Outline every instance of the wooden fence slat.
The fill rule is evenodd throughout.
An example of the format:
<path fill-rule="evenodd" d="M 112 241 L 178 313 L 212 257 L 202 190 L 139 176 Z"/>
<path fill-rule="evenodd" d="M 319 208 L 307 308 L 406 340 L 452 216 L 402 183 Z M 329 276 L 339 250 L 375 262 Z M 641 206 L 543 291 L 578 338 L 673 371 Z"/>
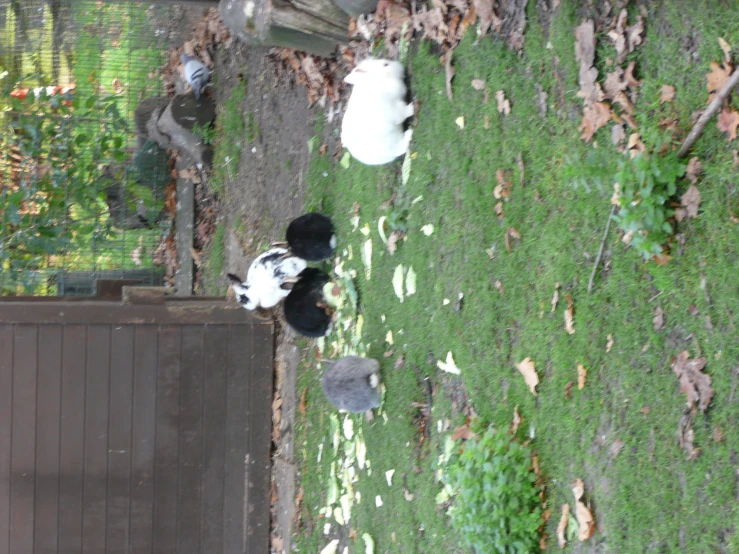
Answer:
<path fill-rule="evenodd" d="M 49 326 L 44 325 L 39 328 L 38 372 L 37 445 L 36 464 L 34 552 L 38 554 L 57 552 L 58 528 L 59 472 L 61 400 L 62 326 L 57 325 Z"/>
<path fill-rule="evenodd" d="M 14 340 L 14 325 L 0 325 L 0 365 L 0 554 L 9 554 L 9 540 L 11 457 L 12 400 L 12 380 L 14 352 L 13 348 Z"/>

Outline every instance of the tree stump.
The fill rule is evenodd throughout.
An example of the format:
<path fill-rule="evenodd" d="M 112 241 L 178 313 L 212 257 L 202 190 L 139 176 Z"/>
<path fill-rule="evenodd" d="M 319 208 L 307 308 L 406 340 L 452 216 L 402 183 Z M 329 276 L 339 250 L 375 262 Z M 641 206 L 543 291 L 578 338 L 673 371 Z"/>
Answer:
<path fill-rule="evenodd" d="M 329 56 L 339 45 L 348 44 L 349 16 L 330 0 L 221 0 L 219 7 L 222 19 L 230 31 L 240 40 L 249 45 L 278 46 L 302 51 L 321 56 Z"/>

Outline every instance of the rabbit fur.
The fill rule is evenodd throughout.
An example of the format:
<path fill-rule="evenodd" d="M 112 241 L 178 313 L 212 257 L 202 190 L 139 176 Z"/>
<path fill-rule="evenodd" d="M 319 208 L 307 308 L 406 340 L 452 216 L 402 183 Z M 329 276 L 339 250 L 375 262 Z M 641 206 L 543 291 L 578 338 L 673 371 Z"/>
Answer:
<path fill-rule="evenodd" d="M 354 158 L 367 165 L 380 165 L 388 163 L 407 152 L 412 134 L 412 129 L 403 130 L 403 122 L 414 115 L 414 105 L 405 101 L 407 90 L 404 81 L 404 66 L 396 61 L 369 58 L 363 61 L 344 79 L 346 83 L 353 84 L 353 88 L 342 123 L 341 141 Z"/>
<path fill-rule="evenodd" d="M 336 243 L 336 236 L 334 232 L 334 226 L 330 218 L 320 213 L 311 212 L 303 215 L 291 221 L 286 232 L 286 240 L 292 253 L 297 256 L 309 261 L 321 261 L 329 258 L 335 249 Z"/>
<path fill-rule="evenodd" d="M 322 337 L 329 333 L 332 327 L 331 317 L 327 312 L 323 290 L 324 285 L 329 282 L 329 276 L 324 272 L 316 268 L 306 268 L 298 276 L 298 280 L 285 299 L 284 306 L 285 320 L 299 334 L 309 337 Z"/>
<path fill-rule="evenodd" d="M 379 367 L 379 363 L 376 359 L 354 356 L 347 356 L 329 365 L 321 377 L 321 382 L 324 393 L 329 402 L 339 409 L 357 413 L 361 413 L 380 406 L 381 398 Z"/>
<path fill-rule="evenodd" d="M 273 248 L 259 255 L 253 262 L 250 267 L 244 282 L 236 275 L 228 274 L 233 289 L 240 304 L 247 310 L 253 310 L 257 308 L 272 308 L 290 293 L 290 285 L 296 281 L 298 276 L 306 267 L 306 261 L 298 257 L 290 255 L 287 249 L 281 248 Z"/>

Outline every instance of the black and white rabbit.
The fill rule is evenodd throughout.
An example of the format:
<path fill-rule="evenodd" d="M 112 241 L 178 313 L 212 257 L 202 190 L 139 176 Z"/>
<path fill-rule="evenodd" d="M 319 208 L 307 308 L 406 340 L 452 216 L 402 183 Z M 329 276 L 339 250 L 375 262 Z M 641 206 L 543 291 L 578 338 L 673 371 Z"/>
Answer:
<path fill-rule="evenodd" d="M 286 232 L 286 240 L 291 252 L 295 255 L 309 261 L 320 261 L 330 258 L 336 246 L 336 237 L 332 220 L 321 213 L 311 212 L 303 215 L 291 221 Z"/>
<path fill-rule="evenodd" d="M 361 62 L 344 80 L 354 86 L 342 121 L 341 141 L 355 159 L 367 165 L 380 165 L 388 163 L 407 152 L 412 134 L 412 129 L 403 130 L 403 122 L 414 115 L 414 104 L 405 102 L 407 89 L 404 80 L 404 67 L 400 62 L 388 60 L 370 58 Z"/>
<path fill-rule="evenodd" d="M 273 248 L 263 253 L 254 260 L 248 271 L 246 281 L 242 281 L 237 275 L 228 274 L 238 301 L 245 309 L 250 310 L 273 307 L 289 294 L 291 285 L 297 281 L 297 277 L 306 267 L 306 261 L 298 257 L 290 255 L 287 249 L 281 248 Z"/>
<path fill-rule="evenodd" d="M 347 356 L 329 365 L 321 377 L 322 387 L 325 395 L 329 402 L 339 409 L 357 413 L 361 413 L 380 406 L 381 399 L 379 363 L 376 359 L 353 356 Z"/>
<path fill-rule="evenodd" d="M 328 308 L 322 287 L 329 281 L 329 276 L 318 268 L 306 268 L 298 275 L 298 279 L 285 299 L 284 310 L 286 321 L 296 332 L 308 337 L 322 337 L 329 333 L 332 327 L 332 320 L 327 310 Z"/>

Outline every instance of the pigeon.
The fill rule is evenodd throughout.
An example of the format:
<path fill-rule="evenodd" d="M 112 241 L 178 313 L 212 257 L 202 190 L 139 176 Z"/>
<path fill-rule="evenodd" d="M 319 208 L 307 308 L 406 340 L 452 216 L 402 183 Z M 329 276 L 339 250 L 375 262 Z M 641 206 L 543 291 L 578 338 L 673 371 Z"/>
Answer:
<path fill-rule="evenodd" d="M 196 58 L 187 54 L 181 54 L 181 61 L 184 66 L 184 71 L 185 79 L 192 88 L 196 99 L 199 99 L 202 91 L 210 77 L 210 73 L 204 64 Z"/>

